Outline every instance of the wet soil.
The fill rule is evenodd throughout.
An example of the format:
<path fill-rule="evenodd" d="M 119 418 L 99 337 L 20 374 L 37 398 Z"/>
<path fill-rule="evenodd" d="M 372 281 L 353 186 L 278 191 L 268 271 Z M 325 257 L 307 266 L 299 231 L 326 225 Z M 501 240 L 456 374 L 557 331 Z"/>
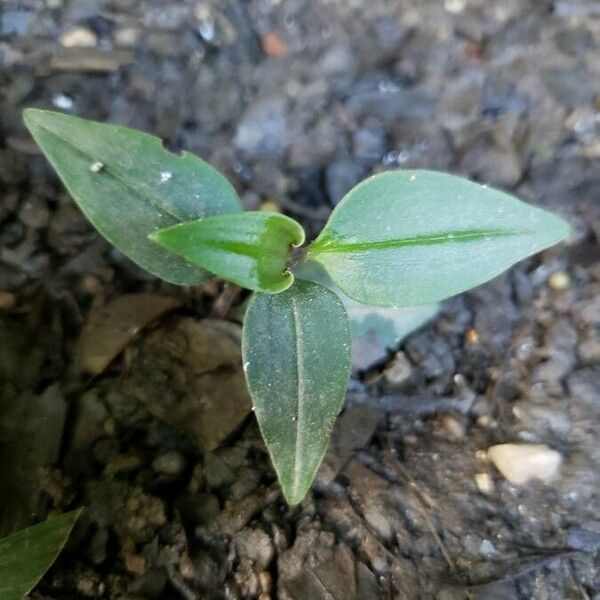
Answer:
<path fill-rule="evenodd" d="M 80 504 L 88 507 L 63 555 L 32 595 L 37 600 L 222 598 L 341 599 L 600 599 L 600 50 L 600 9 L 594 0 L 444 0 L 399 1 L 303 0 L 142 1 L 128 0 L 3 0 L 0 13 L 0 536 Z M 169 148 L 192 150 L 222 170 L 239 190 L 246 208 L 277 207 L 299 220 L 313 236 L 346 191 L 367 174 L 396 167 L 442 169 L 505 189 L 567 218 L 575 231 L 568 242 L 525 261 L 492 282 L 444 303 L 438 316 L 371 368 L 354 374 L 332 446 L 309 497 L 292 510 L 283 501 L 244 391 L 237 341 L 236 310 L 242 300 L 217 282 L 189 291 L 157 282 L 100 239 L 68 196 L 24 129 L 20 112 L 27 106 L 50 108 L 150 131 L 164 138 Z M 561 457 L 553 477 L 516 484 L 528 458 L 517 454 L 509 472 L 497 471 L 486 450 L 500 443 L 514 443 L 518 453 L 539 445 L 541 454 Z M 95 376 L 81 374 L 83 324 L 108 311 L 102 340 L 122 340 L 106 349 Z M 227 312 L 226 325 L 213 317 Z M 147 312 L 138 311 L 141 293 Z"/>

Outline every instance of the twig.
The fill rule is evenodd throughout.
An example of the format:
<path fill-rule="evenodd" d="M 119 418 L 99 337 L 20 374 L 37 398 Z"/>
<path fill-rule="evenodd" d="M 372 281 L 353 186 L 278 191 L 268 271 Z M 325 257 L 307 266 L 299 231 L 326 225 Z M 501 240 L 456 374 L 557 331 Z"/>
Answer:
<path fill-rule="evenodd" d="M 180 575 L 175 568 L 174 564 L 169 562 L 167 565 L 167 571 L 169 579 L 174 588 L 176 589 L 185 600 L 199 600 L 199 596 L 188 586 Z"/>

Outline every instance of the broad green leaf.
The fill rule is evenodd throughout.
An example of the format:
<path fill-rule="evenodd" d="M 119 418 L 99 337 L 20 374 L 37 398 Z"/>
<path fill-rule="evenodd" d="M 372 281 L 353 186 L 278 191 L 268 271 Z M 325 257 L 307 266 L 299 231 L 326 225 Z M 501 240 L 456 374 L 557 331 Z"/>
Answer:
<path fill-rule="evenodd" d="M 304 231 L 296 221 L 278 213 L 256 211 L 211 217 L 170 227 L 153 233 L 150 238 L 171 251 L 225 279 L 252 290 L 268 293 L 276 293 L 285 290 L 292 284 L 294 277 L 288 268 L 292 247 L 304 243 Z"/>
<path fill-rule="evenodd" d="M 57 517 L 51 518 L 43 522 L 15 533 L 7 537 L 0 539 L 0 599 L 5 600 L 21 600 L 35 587 L 44 574 L 54 562 L 64 546 L 82 510 L 77 510 Z"/>
<path fill-rule="evenodd" d="M 24 111 L 25 123 L 40 147 L 83 212 L 103 236 L 136 263 L 151 273 L 169 282 L 182 285 L 193 285 L 209 279 L 211 275 L 204 270 L 169 252 L 148 239 L 151 232 L 179 223 L 209 216 L 241 211 L 242 207 L 235 190 L 223 176 L 204 161 L 188 153 L 178 156 L 164 149 L 159 138 L 124 127 L 99 123 L 49 111 L 29 109 Z"/>
<path fill-rule="evenodd" d="M 408 306 L 435 302 L 474 287 L 496 276 L 516 262 L 556 243 L 569 235 L 570 228 L 563 220 L 538 208 L 526 204 L 506 194 L 452 175 L 429 171 L 409 170 L 382 173 L 366 180 L 350 191 L 335 209 L 322 232 L 309 248 L 308 257 L 323 264 L 335 283 L 349 296 L 362 303 L 379 306 Z"/>
<path fill-rule="evenodd" d="M 408 336 L 431 320 L 438 314 L 440 306 L 436 303 L 409 307 L 394 308 L 370 306 L 357 302 L 349 297 L 336 287 L 320 264 L 310 260 L 299 264 L 295 271 L 295 277 L 321 284 L 335 292 L 341 300 L 347 312 L 350 321 L 352 338 L 352 365 L 355 370 L 363 370 L 386 358 L 390 349 L 398 345 Z"/>
<path fill-rule="evenodd" d="M 242 346 L 245 373 L 260 429 L 267 446 L 286 500 L 291 505 L 299 503 L 307 493 L 329 444 L 330 435 L 335 420 L 343 405 L 350 367 L 350 334 L 347 316 L 340 301 L 333 292 L 315 283 L 297 280 L 291 288 L 278 295 L 256 294 L 250 302 L 245 316 Z"/>

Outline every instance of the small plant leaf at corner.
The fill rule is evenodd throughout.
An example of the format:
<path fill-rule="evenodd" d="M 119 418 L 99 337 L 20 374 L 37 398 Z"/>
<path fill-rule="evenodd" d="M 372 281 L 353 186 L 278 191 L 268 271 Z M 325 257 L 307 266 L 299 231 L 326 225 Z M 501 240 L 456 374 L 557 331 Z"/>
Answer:
<path fill-rule="evenodd" d="M 51 111 L 28 109 L 24 111 L 25 123 L 36 141 L 85 215 L 104 237 L 132 260 L 151 273 L 169 282 L 181 285 L 195 285 L 213 277 L 207 271 L 166 250 L 148 239 L 150 232 L 179 223 L 208 216 L 241 211 L 241 203 L 233 187 L 220 173 L 202 160 L 188 153 L 178 156 L 163 148 L 160 139 L 151 135 L 124 127 L 99 123 Z"/>
<path fill-rule="evenodd" d="M 35 587 L 44 574 L 54 562 L 65 544 L 81 512 L 80 509 L 45 521 L 0 539 L 0 600 L 21 600 Z"/>
<path fill-rule="evenodd" d="M 322 264 L 333 280 L 348 296 L 361 303 L 377 306 L 408 306 L 435 302 L 479 285 L 496 276 L 516 262 L 554 244 L 568 236 L 570 228 L 562 219 L 501 192 L 452 175 L 430 171 L 404 170 L 381 173 L 366 180 L 350 191 L 335 209 L 322 232 L 309 248 L 308 257 Z"/>
<path fill-rule="evenodd" d="M 273 295 L 257 294 L 252 298 L 245 316 L 242 346 L 245 373 L 260 429 L 268 449 L 286 500 L 291 506 L 299 503 L 307 493 L 329 444 L 330 435 L 336 418 L 343 405 L 350 368 L 350 330 L 347 316 L 341 302 L 333 292 L 315 283 L 297 280 L 292 287 L 280 294 Z"/>
<path fill-rule="evenodd" d="M 249 289 L 266 293 L 281 293 L 292 284 L 294 278 L 288 267 L 292 247 L 296 247 L 304 243 L 304 230 L 296 221 L 279 213 L 255 211 L 218 216 L 176 225 L 151 234 L 150 238 L 167 249 L 227 280 Z"/>

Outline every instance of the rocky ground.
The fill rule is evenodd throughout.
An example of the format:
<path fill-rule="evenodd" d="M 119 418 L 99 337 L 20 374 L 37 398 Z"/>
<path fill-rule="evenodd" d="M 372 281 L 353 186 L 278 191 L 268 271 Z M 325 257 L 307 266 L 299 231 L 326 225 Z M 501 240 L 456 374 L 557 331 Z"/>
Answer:
<path fill-rule="evenodd" d="M 81 504 L 88 507 L 64 554 L 31 597 L 41 599 L 279 598 L 284 599 L 600 599 L 600 174 L 600 6 L 595 0 L 219 0 L 182 1 L 90 0 L 2 0 L 0 16 L 0 535 Z M 575 229 L 569 242 L 524 262 L 496 281 L 444 303 L 438 316 L 372 369 L 355 374 L 332 448 L 310 496 L 294 510 L 284 504 L 242 385 L 235 301 L 225 323 L 217 319 L 228 299 L 219 283 L 188 291 L 156 282 L 99 238 L 75 206 L 26 133 L 19 115 L 25 106 L 46 107 L 155 132 L 170 146 L 198 153 L 230 176 L 248 209 L 268 204 L 298 218 L 313 235 L 345 192 L 368 173 L 398 167 L 428 167 L 458 173 L 507 190 L 565 217 Z"/>

